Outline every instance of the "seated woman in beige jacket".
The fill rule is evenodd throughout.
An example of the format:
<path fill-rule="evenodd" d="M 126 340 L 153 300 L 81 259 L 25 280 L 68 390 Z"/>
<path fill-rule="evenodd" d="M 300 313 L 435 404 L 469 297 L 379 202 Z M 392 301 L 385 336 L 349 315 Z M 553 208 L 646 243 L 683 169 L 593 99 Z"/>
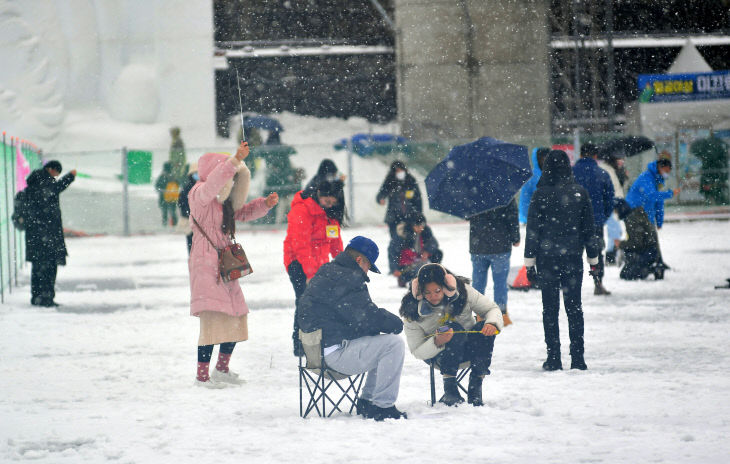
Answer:
<path fill-rule="evenodd" d="M 405 321 L 404 328 L 409 348 L 416 358 L 429 362 L 436 362 L 440 367 L 444 384 L 444 394 L 439 401 L 450 406 L 464 402 L 459 392 L 455 377 L 460 363 L 470 360 L 472 369 L 469 380 L 468 393 L 468 402 L 475 406 L 482 406 L 482 380 L 489 372 L 495 336 L 503 327 L 502 313 L 498 305 L 471 287 L 467 278 L 453 276 L 441 264 L 425 264 L 419 271 L 417 278 L 412 281 L 410 291 L 402 299 L 400 314 Z"/>

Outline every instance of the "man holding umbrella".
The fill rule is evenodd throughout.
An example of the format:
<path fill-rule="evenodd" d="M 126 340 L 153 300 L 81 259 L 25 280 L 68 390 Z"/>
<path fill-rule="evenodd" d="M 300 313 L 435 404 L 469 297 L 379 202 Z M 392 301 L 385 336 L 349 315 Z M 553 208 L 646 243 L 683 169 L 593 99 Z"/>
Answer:
<path fill-rule="evenodd" d="M 599 247 L 598 263 L 596 271 L 592 273 L 594 281 L 594 295 L 610 295 L 611 293 L 603 286 L 602 281 L 604 274 L 604 265 L 602 252 L 605 247 L 604 237 L 604 225 L 613 212 L 614 188 L 609 174 L 598 166 L 597 162 L 598 152 L 597 147 L 591 144 L 584 144 L 581 148 L 581 154 L 580 158 L 573 167 L 573 172 L 576 182 L 588 191 L 592 205 L 595 225 L 595 240 Z"/>

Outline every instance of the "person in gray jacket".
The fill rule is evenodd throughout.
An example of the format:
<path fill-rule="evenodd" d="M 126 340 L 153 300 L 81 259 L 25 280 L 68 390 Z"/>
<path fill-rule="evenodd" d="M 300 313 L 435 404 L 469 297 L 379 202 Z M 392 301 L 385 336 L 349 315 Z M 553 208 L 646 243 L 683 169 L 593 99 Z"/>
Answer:
<path fill-rule="evenodd" d="M 343 252 L 337 255 L 334 260 L 321 266 L 308 284 L 297 304 L 297 319 L 300 329 L 306 333 L 321 329 L 324 361 L 328 367 L 344 374 L 353 375 L 368 372 L 367 378 L 357 403 L 357 414 L 380 421 L 390 418 L 395 419 L 406 418 L 405 414 L 397 409 L 394 404 L 397 398 L 405 351 L 403 340 L 398 334 L 403 330 L 403 323 L 396 315 L 378 306 L 371 300 L 367 286 L 369 270 L 380 274 L 375 262 L 379 254 L 378 246 L 371 240 L 360 235 L 352 239 Z"/>
<path fill-rule="evenodd" d="M 458 404 L 464 401 L 459 393 L 455 375 L 461 362 L 471 361 L 471 369 L 468 390 L 468 402 L 475 406 L 483 406 L 482 385 L 484 376 L 489 374 L 495 335 L 504 328 L 502 314 L 498 305 L 470 286 L 467 278 L 454 276 L 438 263 L 425 264 L 419 271 L 417 278 L 411 282 L 410 290 L 402 300 L 400 313 L 405 322 L 404 327 L 409 349 L 414 356 L 429 363 L 434 362 L 440 367 L 444 384 L 444 394 L 439 401 L 449 406 Z"/>

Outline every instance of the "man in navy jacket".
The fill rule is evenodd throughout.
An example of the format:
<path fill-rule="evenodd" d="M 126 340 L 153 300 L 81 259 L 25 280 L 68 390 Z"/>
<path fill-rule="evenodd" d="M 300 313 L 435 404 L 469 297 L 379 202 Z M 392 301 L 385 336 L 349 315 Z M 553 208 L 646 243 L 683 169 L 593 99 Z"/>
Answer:
<path fill-rule="evenodd" d="M 393 405 L 397 397 L 405 350 L 403 339 L 395 334 L 402 332 L 403 324 L 399 317 L 378 306 L 371 300 L 367 286 L 369 270 L 380 274 L 375 262 L 379 254 L 378 246 L 366 237 L 356 236 L 334 260 L 321 266 L 310 281 L 298 302 L 297 319 L 302 332 L 310 332 L 321 329 L 324 361 L 328 367 L 344 374 L 351 375 L 369 372 L 357 405 L 358 414 L 380 421 L 387 418 L 399 419 L 406 416 Z"/>
<path fill-rule="evenodd" d="M 596 275 L 594 275 L 594 295 L 610 295 L 610 292 L 606 290 L 602 283 L 604 272 L 604 265 L 602 252 L 605 247 L 603 226 L 614 210 L 614 189 L 609 174 L 597 165 L 597 148 L 591 144 L 586 144 L 581 147 L 581 158 L 574 164 L 573 171 L 576 182 L 585 188 L 588 192 L 592 203 L 595 228 L 596 240 L 600 248 L 598 267 Z"/>

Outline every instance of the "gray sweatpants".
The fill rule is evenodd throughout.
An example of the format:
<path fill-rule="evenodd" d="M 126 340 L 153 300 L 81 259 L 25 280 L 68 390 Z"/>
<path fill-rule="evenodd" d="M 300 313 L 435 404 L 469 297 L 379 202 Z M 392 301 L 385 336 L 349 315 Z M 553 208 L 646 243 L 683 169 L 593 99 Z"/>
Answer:
<path fill-rule="evenodd" d="M 375 405 L 382 408 L 393 406 L 398 396 L 400 379 L 404 360 L 405 349 L 403 340 L 400 336 L 392 334 L 382 334 L 380 335 L 363 337 L 353 340 L 344 340 L 341 348 L 325 356 L 324 360 L 329 367 L 343 374 L 352 375 L 368 372 L 367 378 L 360 395 L 362 399 L 369 400 Z"/>

